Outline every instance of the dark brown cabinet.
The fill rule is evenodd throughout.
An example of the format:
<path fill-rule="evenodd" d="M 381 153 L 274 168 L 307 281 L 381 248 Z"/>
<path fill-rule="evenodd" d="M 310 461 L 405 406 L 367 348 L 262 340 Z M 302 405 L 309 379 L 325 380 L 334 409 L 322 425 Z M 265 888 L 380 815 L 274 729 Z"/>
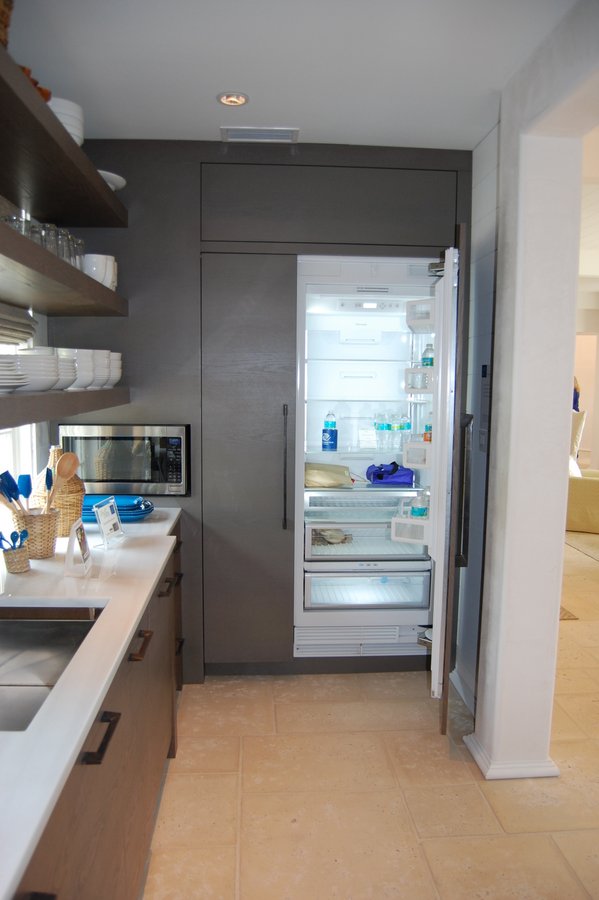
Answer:
<path fill-rule="evenodd" d="M 222 664 L 288 661 L 293 657 L 293 481 L 295 398 L 296 257 L 284 255 L 203 254 L 202 261 L 202 391 L 203 537 L 206 663 Z M 285 405 L 287 409 L 287 444 L 285 440 Z M 285 458 L 288 466 L 285 483 Z"/>
<path fill-rule="evenodd" d="M 175 693 L 174 674 L 174 608 L 172 590 L 173 563 L 171 559 L 139 625 L 68 779 L 21 882 L 16 899 L 45 894 L 55 895 L 60 900 L 105 900 L 109 898 L 137 898 L 141 886 L 154 822 L 154 817 L 164 766 L 169 750 L 176 742 L 173 734 Z"/>

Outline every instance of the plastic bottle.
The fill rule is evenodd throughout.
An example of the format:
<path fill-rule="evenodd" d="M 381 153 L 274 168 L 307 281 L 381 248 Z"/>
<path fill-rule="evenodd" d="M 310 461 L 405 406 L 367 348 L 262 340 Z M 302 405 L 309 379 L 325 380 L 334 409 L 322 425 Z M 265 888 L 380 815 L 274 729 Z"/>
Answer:
<path fill-rule="evenodd" d="M 382 411 L 377 411 L 374 415 L 374 419 L 373 423 L 375 431 L 376 448 L 379 452 L 385 449 L 386 428 L 385 413 Z"/>
<path fill-rule="evenodd" d="M 428 343 L 425 348 L 422 357 L 421 361 L 423 367 L 430 367 L 434 366 L 434 349 L 432 343 Z"/>
<path fill-rule="evenodd" d="M 427 491 L 419 491 L 416 497 L 412 502 L 410 513 L 412 517 L 427 518 L 429 513 L 429 497 Z"/>
<path fill-rule="evenodd" d="M 424 430 L 423 437 L 424 441 L 428 442 L 432 442 L 432 418 L 430 414 L 425 421 L 424 426 Z"/>
<path fill-rule="evenodd" d="M 336 425 L 336 417 L 334 411 L 329 411 L 326 415 L 322 432 L 322 451 L 337 451 L 338 433 Z"/>
<path fill-rule="evenodd" d="M 401 418 L 397 413 L 393 413 L 390 417 L 390 429 L 391 433 L 389 439 L 389 449 L 395 451 L 401 451 L 402 447 L 402 441 Z"/>

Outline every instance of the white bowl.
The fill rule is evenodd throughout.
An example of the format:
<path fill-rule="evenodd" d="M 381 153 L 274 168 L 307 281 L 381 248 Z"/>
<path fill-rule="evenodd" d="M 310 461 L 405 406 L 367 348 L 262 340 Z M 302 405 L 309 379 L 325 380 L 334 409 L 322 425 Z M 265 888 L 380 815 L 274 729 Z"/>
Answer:
<path fill-rule="evenodd" d="M 83 110 L 81 106 L 73 101 L 53 96 L 48 102 L 48 106 L 55 112 L 58 110 L 73 116 L 77 116 L 83 119 Z"/>
<path fill-rule="evenodd" d="M 115 372 L 114 374 L 112 371 L 104 387 L 107 388 L 112 387 L 118 383 L 122 377 L 120 372 Z"/>
<path fill-rule="evenodd" d="M 16 388 L 17 391 L 27 390 L 28 391 L 44 391 L 52 389 L 56 384 L 58 380 L 57 375 L 31 375 L 26 386 Z"/>

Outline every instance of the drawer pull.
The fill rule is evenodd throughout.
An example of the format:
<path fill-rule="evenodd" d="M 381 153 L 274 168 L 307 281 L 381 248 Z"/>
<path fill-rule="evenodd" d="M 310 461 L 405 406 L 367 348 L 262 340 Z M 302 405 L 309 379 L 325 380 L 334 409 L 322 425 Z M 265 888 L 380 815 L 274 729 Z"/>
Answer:
<path fill-rule="evenodd" d="M 176 642 L 175 656 L 177 656 L 181 655 L 185 640 L 184 638 L 179 638 Z"/>
<path fill-rule="evenodd" d="M 128 660 L 132 662 L 138 662 L 143 661 L 154 632 L 151 630 L 145 630 L 141 629 L 137 636 L 142 639 L 142 644 L 137 652 L 131 652 L 129 655 Z"/>
<path fill-rule="evenodd" d="M 100 744 L 96 751 L 88 751 L 83 754 L 81 761 L 82 765 L 98 765 L 102 763 L 121 716 L 119 712 L 104 711 L 101 716 L 100 722 L 109 724 L 107 728 Z"/>
<path fill-rule="evenodd" d="M 178 552 L 182 546 L 184 544 L 183 543 L 182 539 L 178 538 L 175 545 L 174 552 Z"/>

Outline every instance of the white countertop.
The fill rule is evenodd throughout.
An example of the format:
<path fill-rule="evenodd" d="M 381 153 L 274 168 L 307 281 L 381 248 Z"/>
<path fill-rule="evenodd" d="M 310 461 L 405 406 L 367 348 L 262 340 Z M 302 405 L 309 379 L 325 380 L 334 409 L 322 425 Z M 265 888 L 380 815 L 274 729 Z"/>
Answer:
<path fill-rule="evenodd" d="M 102 613 L 26 730 L 18 732 L 0 731 L 0 900 L 11 900 L 115 674 L 175 545 L 175 538 L 170 534 L 180 515 L 180 509 L 158 508 L 143 522 L 123 525 L 124 537 L 107 549 L 102 548 L 97 526 L 84 525 L 94 564 L 86 577 L 64 576 L 64 567 L 67 538 L 58 539 L 55 558 L 47 560 L 32 560 L 30 572 L 23 575 L 2 575 L 0 606 L 47 606 L 103 607 Z"/>

